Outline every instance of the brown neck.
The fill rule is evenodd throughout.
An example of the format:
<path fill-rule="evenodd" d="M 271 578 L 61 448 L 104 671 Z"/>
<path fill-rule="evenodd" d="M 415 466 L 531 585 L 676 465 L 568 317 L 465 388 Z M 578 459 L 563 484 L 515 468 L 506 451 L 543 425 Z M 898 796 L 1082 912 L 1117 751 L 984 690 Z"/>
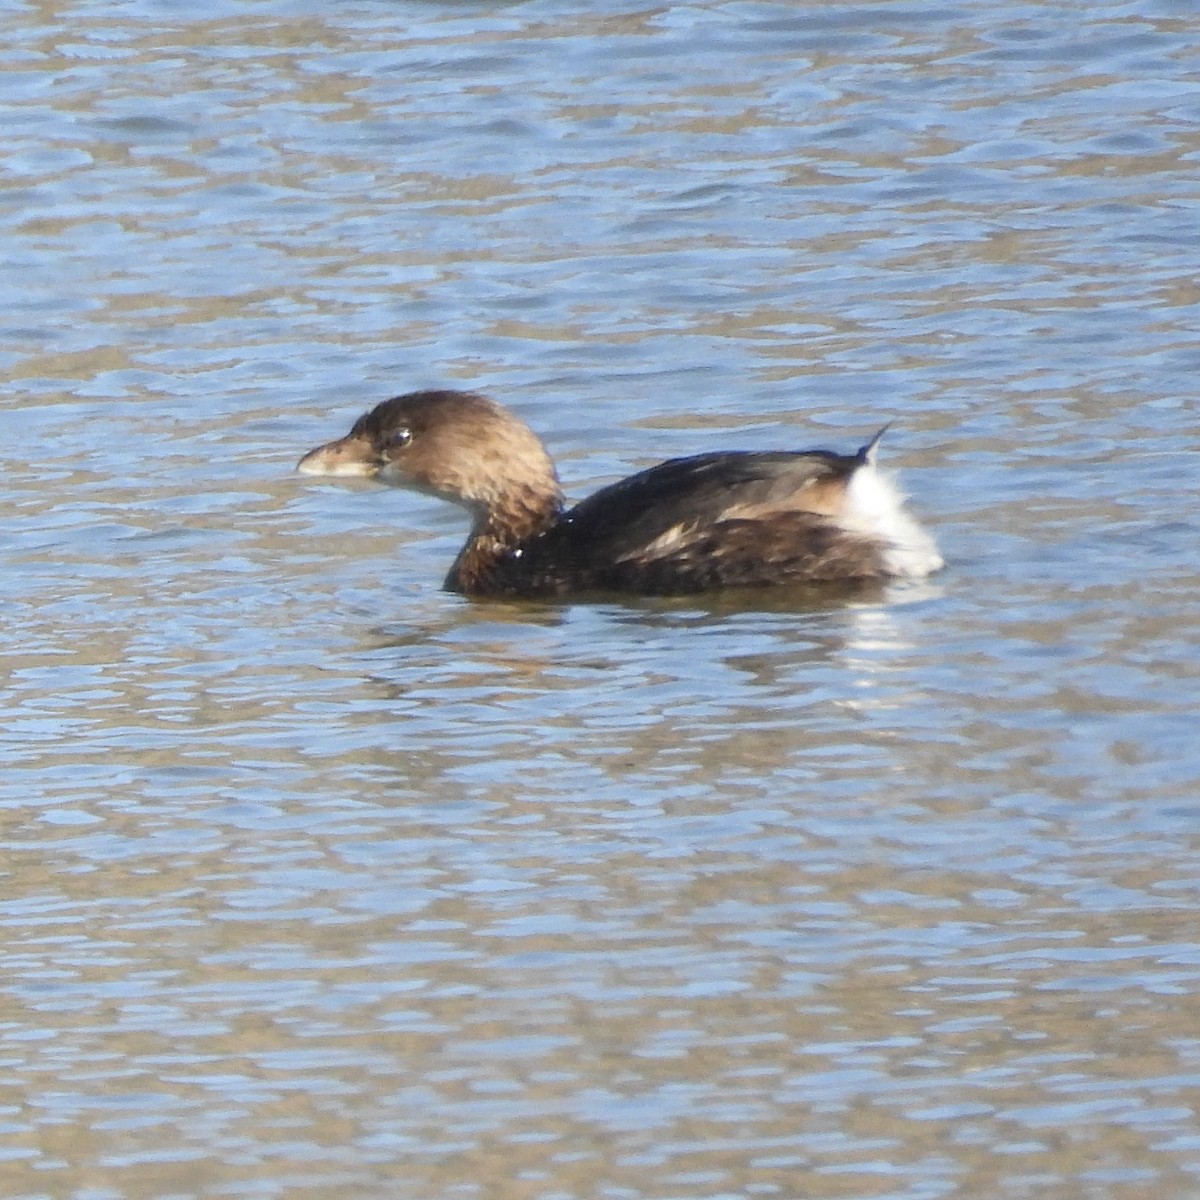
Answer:
<path fill-rule="evenodd" d="M 542 532 L 556 521 L 562 510 L 562 493 L 555 487 L 552 492 L 537 495 L 529 493 L 482 511 L 477 518 L 466 543 L 455 560 L 446 579 L 447 589 L 468 594 L 487 590 L 487 579 L 507 554 L 518 547 L 521 542 Z"/>

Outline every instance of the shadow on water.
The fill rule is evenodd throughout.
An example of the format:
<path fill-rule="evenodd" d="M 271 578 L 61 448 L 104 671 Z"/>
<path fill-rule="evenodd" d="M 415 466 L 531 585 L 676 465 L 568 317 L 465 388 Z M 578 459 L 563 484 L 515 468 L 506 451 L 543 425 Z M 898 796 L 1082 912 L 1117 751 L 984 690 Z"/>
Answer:
<path fill-rule="evenodd" d="M 489 795 L 578 804 L 647 789 L 664 802 L 685 792 L 704 807 L 724 793 L 777 787 L 782 779 L 822 778 L 886 767 L 893 731 L 868 727 L 911 703 L 915 681 L 907 669 L 908 637 L 922 638 L 919 601 L 937 596 L 936 584 L 907 585 L 845 592 L 835 604 L 828 593 L 801 592 L 569 605 L 479 602 L 441 595 L 442 608 L 424 606 L 420 623 L 374 625 L 353 660 L 378 703 L 366 719 L 391 723 L 370 754 L 396 798 L 422 792 L 461 794 L 466 775 Z M 864 727 L 848 738 L 845 717 L 853 710 L 872 714 Z"/>

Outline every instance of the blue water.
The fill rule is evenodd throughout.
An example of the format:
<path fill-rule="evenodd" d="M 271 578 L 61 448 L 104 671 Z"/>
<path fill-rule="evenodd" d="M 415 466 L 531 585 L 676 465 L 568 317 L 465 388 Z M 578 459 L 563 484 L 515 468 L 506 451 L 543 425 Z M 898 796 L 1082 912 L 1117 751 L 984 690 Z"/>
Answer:
<path fill-rule="evenodd" d="M 0 846 L 0 1189 L 6 1197 L 339 1197 L 929 1200 L 945 1196 L 1191 1200 L 1200 1185 L 1197 725 L 1196 240 L 1200 91 L 1191 8 L 1177 3 L 701 4 L 670 7 L 355 3 L 328 7 L 236 0 L 203 9 L 134 2 L 8 10 L 0 59 L 0 364 L 7 379 L 0 458 Z M 294 475 L 294 461 L 386 395 L 430 384 L 489 389 L 544 435 L 572 497 L 662 458 L 724 447 L 850 447 L 892 417 L 884 454 L 950 562 L 935 580 L 828 607 L 688 601 L 552 606 L 473 604 L 438 589 L 465 530 L 461 513 L 395 489 Z"/>

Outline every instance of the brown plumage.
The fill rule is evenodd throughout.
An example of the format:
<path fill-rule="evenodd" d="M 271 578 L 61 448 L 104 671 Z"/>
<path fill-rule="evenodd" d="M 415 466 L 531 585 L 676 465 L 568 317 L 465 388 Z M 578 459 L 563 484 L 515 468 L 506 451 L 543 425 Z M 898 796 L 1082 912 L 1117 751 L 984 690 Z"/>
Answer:
<path fill-rule="evenodd" d="M 906 511 L 873 462 L 880 434 L 851 456 L 818 449 L 804 452 L 721 452 L 670 460 L 607 487 L 566 512 L 555 470 L 541 442 L 523 422 L 489 398 L 472 392 L 423 391 L 387 400 L 359 419 L 345 437 L 312 450 L 297 465 L 306 474 L 372 476 L 465 505 L 474 518 L 470 535 L 444 582 L 447 589 L 475 595 L 548 596 L 607 591 L 646 594 L 685 594 L 717 588 L 793 583 L 819 584 L 926 575 L 943 565 L 935 544 Z"/>

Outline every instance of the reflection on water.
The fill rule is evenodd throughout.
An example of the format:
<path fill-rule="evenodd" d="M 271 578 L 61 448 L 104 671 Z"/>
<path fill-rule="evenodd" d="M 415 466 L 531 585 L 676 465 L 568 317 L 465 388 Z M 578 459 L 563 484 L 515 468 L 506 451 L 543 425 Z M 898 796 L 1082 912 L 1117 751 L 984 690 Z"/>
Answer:
<path fill-rule="evenodd" d="M 1200 112 L 1192 24 L 1178 5 L 697 5 L 659 10 L 364 2 L 322 12 L 233 0 L 196 14 L 144 1 L 10 12 L 0 62 L 3 257 L 0 353 L 8 389 L 0 522 L 0 823 L 6 877 L 0 915 L 0 1178 L 5 1196 L 631 1197 L 1178 1197 L 1197 1193 L 1196 705 L 1195 328 L 1195 172 Z M 472 604 L 437 589 L 463 533 L 460 514 L 404 492 L 293 476 L 298 454 L 392 391 L 458 382 L 494 389 L 547 437 L 572 496 L 661 458 L 729 446 L 847 445 L 894 416 L 886 454 L 952 561 L 940 578 L 832 604 L 785 596 L 564 606 Z"/>

